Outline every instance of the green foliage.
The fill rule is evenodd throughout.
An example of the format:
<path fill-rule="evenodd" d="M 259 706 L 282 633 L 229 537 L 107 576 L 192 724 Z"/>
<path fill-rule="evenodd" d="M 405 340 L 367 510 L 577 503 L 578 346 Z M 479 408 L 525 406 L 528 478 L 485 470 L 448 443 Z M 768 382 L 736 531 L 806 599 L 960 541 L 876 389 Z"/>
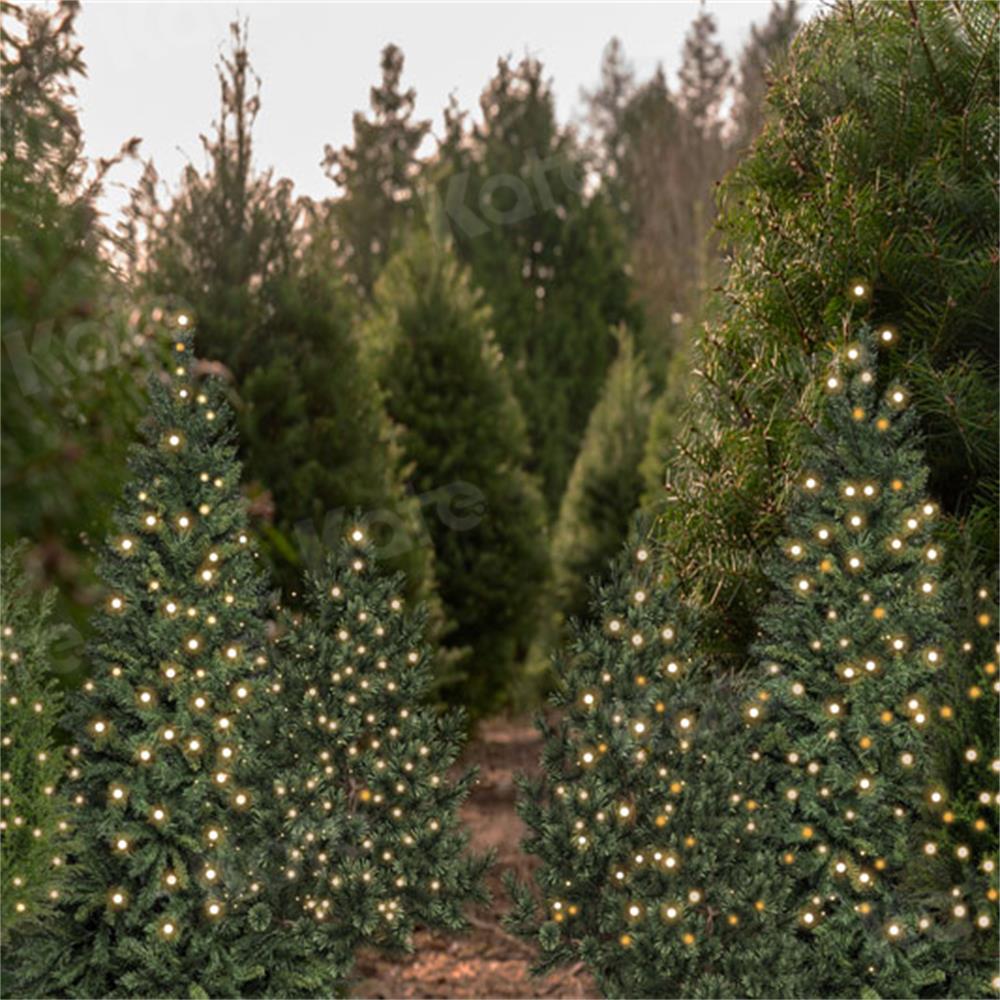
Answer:
<path fill-rule="evenodd" d="M 254 853 L 252 806 L 260 794 L 245 783 L 247 760 L 256 752 L 247 740 L 250 705 L 265 696 L 262 601 L 264 584 L 249 542 L 230 415 L 216 384 L 197 379 L 188 339 L 180 337 L 171 374 L 150 382 L 151 405 L 142 445 L 134 448 L 130 462 L 132 480 L 114 517 L 115 533 L 102 554 L 100 571 L 108 589 L 96 625 L 93 677 L 72 701 L 66 722 L 79 743 L 70 750 L 75 847 L 62 918 L 47 937 L 17 952 L 14 974 L 20 990 L 31 995 L 120 996 L 210 995 L 235 996 L 283 992 L 290 966 L 299 977 L 311 970 L 321 994 L 323 976 L 304 942 L 251 933 L 246 911 L 256 903 L 249 869 Z"/>
<path fill-rule="evenodd" d="M 389 264 L 378 284 L 373 311 L 364 334 L 391 417 L 400 427 L 400 441 L 406 461 L 412 463 L 411 485 L 418 495 L 437 497 L 436 510 L 426 518 L 439 569 L 440 591 L 447 618 L 456 624 L 446 640 L 453 649 L 470 648 L 466 679 L 445 689 L 446 697 L 459 698 L 476 715 L 502 705 L 537 619 L 536 602 L 547 571 L 544 512 L 535 482 L 523 470 L 528 451 L 523 418 L 491 331 L 489 313 L 452 257 L 428 238 L 417 238 Z"/>
<path fill-rule="evenodd" d="M 371 116 L 367 120 L 360 111 L 353 116 L 353 145 L 336 150 L 326 146 L 323 164 L 329 177 L 341 191 L 330 206 L 338 238 L 341 265 L 362 297 L 370 299 L 378 275 L 393 253 L 398 250 L 418 211 L 416 182 L 419 172 L 418 150 L 430 131 L 430 121 L 413 121 L 416 94 L 413 89 L 400 90 L 405 56 L 397 46 L 390 44 L 383 49 L 381 56 L 382 82 L 370 91 Z"/>
<path fill-rule="evenodd" d="M 259 106 L 258 86 L 250 64 L 245 31 L 233 25 L 232 51 L 219 64 L 220 114 L 212 135 L 203 139 L 208 165 L 204 173 L 189 165 L 168 208 L 160 207 L 154 174 L 148 175 L 131 208 L 129 242 L 135 251 L 140 282 L 160 295 L 175 297 L 193 313 L 203 351 L 228 366 L 236 382 L 246 472 L 257 499 L 256 510 L 274 522 L 265 524 L 262 533 L 279 581 L 291 590 L 328 533 L 336 537 L 345 514 L 360 505 L 395 536 L 391 566 L 406 570 L 410 595 L 433 601 L 433 562 L 420 525 L 417 503 L 403 495 L 399 457 L 373 376 L 361 362 L 353 332 L 355 295 L 338 277 L 328 215 L 319 207 L 294 198 L 290 182 L 254 168 L 252 137 Z M 438 608 L 434 618 L 438 631 L 442 627 Z"/>
<path fill-rule="evenodd" d="M 413 929 L 422 926 L 458 931 L 464 926 L 463 904 L 485 898 L 481 878 L 489 859 L 465 854 L 466 838 L 458 823 L 457 810 L 473 777 L 472 772 L 453 782 L 445 773 L 457 758 L 465 725 L 459 713 L 439 716 L 424 704 L 430 689 L 432 656 L 423 639 L 426 612 L 404 613 L 402 576 L 379 573 L 374 547 L 354 525 L 310 582 L 307 617 L 287 621 L 276 651 L 280 680 L 279 708 L 267 714 L 255 735 L 259 781 L 270 788 L 266 816 L 272 848 L 268 869 L 274 873 L 263 892 L 284 933 L 311 940 L 318 953 L 336 969 L 342 990 L 359 946 L 370 945 L 391 951 L 410 948 Z"/>
<path fill-rule="evenodd" d="M 650 410 L 650 389 L 643 359 L 636 352 L 631 334 L 624 330 L 619 333 L 619 352 L 608 372 L 601 394 L 592 412 L 561 506 L 553 537 L 553 584 L 557 609 L 566 617 L 577 616 L 586 609 L 589 579 L 602 573 L 627 537 L 630 520 L 638 504 L 642 484 L 640 470 Z"/>
<path fill-rule="evenodd" d="M 52 648 L 61 630 L 50 620 L 54 595 L 51 591 L 40 601 L 32 592 L 21 567 L 24 545 L 3 551 L 0 587 L 0 630 L 2 637 L 0 688 L 3 693 L 3 714 L 0 734 L 3 751 L 3 821 L 0 825 L 0 909 L 4 945 L 13 931 L 36 930 L 49 918 L 63 886 L 67 846 L 66 804 L 61 786 L 64 768 L 63 750 L 56 745 L 55 730 L 64 704 L 51 675 Z"/>
<path fill-rule="evenodd" d="M 851 339 L 849 327 L 821 381 L 829 396 L 822 421 L 788 501 L 784 529 L 763 569 L 774 591 L 759 620 L 760 693 L 744 712 L 757 725 L 760 757 L 758 782 L 772 805 L 760 827 L 774 865 L 784 865 L 795 879 L 795 896 L 769 932 L 782 935 L 799 950 L 794 995 L 857 996 L 865 989 L 882 996 L 938 995 L 955 957 L 950 921 L 934 921 L 927 899 L 906 889 L 905 882 L 921 854 L 918 833 L 922 818 L 942 814 L 949 791 L 934 782 L 933 730 L 945 723 L 940 670 L 951 646 L 953 594 L 941 571 L 943 554 L 933 529 L 941 511 L 926 495 L 928 476 L 914 410 L 907 407 L 908 391 L 898 382 L 877 388 L 875 337 L 864 330 Z"/>
<path fill-rule="evenodd" d="M 951 940 L 958 962 L 949 985 L 949 996 L 981 996 L 996 988 L 997 950 L 995 930 L 998 918 L 998 829 L 996 819 L 996 763 L 1000 758 L 997 694 L 997 605 L 993 590 L 982 583 L 973 567 L 957 576 L 961 616 L 957 630 L 959 642 L 949 651 L 943 666 L 941 720 L 934 730 L 934 783 L 949 791 L 945 809 L 935 814 L 925 830 L 924 856 L 910 875 L 914 890 L 922 893 L 936 919 L 951 925 Z"/>
<path fill-rule="evenodd" d="M 516 903 L 509 925 L 520 934 L 537 939 L 541 949 L 540 968 L 583 961 L 607 997 L 787 996 L 777 988 L 789 965 L 783 943 L 762 935 L 768 910 L 788 896 L 788 882 L 754 832 L 759 803 L 746 796 L 752 773 L 747 731 L 738 711 L 739 688 L 722 679 L 701 653 L 698 616 L 656 572 L 649 549 L 642 545 L 614 562 L 607 582 L 595 588 L 589 619 L 575 625 L 572 641 L 557 662 L 560 682 L 553 699 L 562 714 L 554 727 L 544 726 L 543 779 L 523 783 L 518 807 L 529 831 L 523 847 L 542 860 L 534 879 L 543 898 L 538 903 L 528 889 L 511 885 Z"/>
<path fill-rule="evenodd" d="M 466 127 L 464 116 L 451 109 L 437 160 L 428 177 L 444 215 L 438 222 L 449 226 L 459 257 L 467 264 L 493 312 L 496 335 L 526 417 L 532 448 L 532 467 L 540 476 L 550 515 L 555 514 L 590 413 L 613 355 L 612 328 L 620 322 L 638 326 L 624 266 L 624 249 L 608 203 L 601 194 L 585 194 L 586 161 L 571 131 L 557 126 L 552 92 L 538 61 L 527 58 L 515 66 L 502 59 L 480 99 L 483 122 Z"/>
<path fill-rule="evenodd" d="M 145 325 L 124 306 L 100 250 L 103 234 L 97 203 L 110 168 L 134 150 L 137 141 L 128 142 L 119 155 L 94 166 L 84 156 L 84 138 L 76 107 L 75 87 L 85 70 L 75 33 L 76 5 L 67 4 L 46 8 L 5 5 L 0 16 L 2 75 L 0 86 L 0 197 L 3 203 L 3 229 L 0 241 L 0 328 L 2 332 L 2 495 L 4 539 L 31 538 L 36 547 L 29 557 L 48 579 L 60 582 L 66 602 L 60 610 L 78 615 L 91 598 L 93 581 L 82 558 L 90 532 L 102 533 L 107 520 L 106 496 L 119 488 L 126 441 L 120 430 L 135 420 L 143 404 L 137 376 L 148 368 Z"/>
<path fill-rule="evenodd" d="M 798 399 L 813 378 L 815 362 L 846 310 L 898 330 L 898 346 L 885 363 L 885 378 L 902 377 L 911 386 L 927 444 L 931 490 L 949 515 L 967 516 L 978 531 L 979 564 L 991 566 L 996 553 L 997 303 L 996 131 L 997 97 L 996 3 L 900 4 L 844 2 L 807 24 L 793 43 L 787 66 L 771 88 L 764 132 L 723 188 L 722 223 L 732 262 L 723 295 L 724 315 L 704 334 L 696 360 L 697 393 L 669 471 L 661 537 L 671 563 L 713 613 L 714 646 L 734 663 L 742 662 L 767 591 L 759 555 L 780 530 L 787 487 L 801 468 L 805 440 Z"/>

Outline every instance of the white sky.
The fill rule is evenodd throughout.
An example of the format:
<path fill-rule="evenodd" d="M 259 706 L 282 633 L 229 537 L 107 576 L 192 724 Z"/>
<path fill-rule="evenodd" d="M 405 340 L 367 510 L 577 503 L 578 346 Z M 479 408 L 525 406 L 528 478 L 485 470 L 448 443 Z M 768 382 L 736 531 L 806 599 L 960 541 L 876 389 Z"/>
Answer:
<path fill-rule="evenodd" d="M 663 0 L 657 3 L 601 2 L 388 3 L 278 2 L 120 2 L 85 0 L 77 23 L 89 76 L 78 89 L 89 155 L 109 155 L 133 134 L 142 137 L 142 155 L 153 158 L 162 177 L 174 184 L 188 158 L 202 166 L 199 133 L 207 131 L 219 105 L 214 62 L 228 41 L 228 24 L 235 17 L 248 17 L 251 60 L 262 81 L 262 107 L 255 134 L 257 163 L 293 180 L 298 192 L 320 198 L 333 192 L 319 165 L 325 142 L 338 147 L 352 139 L 351 113 L 368 105 L 369 87 L 379 79 L 378 55 L 385 44 L 395 41 L 405 53 L 404 84 L 416 87 L 418 113 L 440 127 L 442 110 L 453 92 L 462 107 L 477 111 L 479 94 L 495 68 L 498 56 L 531 54 L 540 58 L 553 82 L 561 122 L 580 113 L 580 89 L 597 83 L 602 50 L 613 34 L 621 38 L 640 78 L 648 77 L 660 61 L 673 81 L 686 28 L 699 7 L 690 0 Z M 734 62 L 753 22 L 765 20 L 770 0 L 708 0 L 724 45 Z M 109 191 L 104 202 L 111 210 L 124 200 L 124 190 Z M 135 171 L 120 169 L 115 176 L 123 186 L 134 181 Z M 819 5 L 812 0 L 803 7 L 810 15 Z"/>

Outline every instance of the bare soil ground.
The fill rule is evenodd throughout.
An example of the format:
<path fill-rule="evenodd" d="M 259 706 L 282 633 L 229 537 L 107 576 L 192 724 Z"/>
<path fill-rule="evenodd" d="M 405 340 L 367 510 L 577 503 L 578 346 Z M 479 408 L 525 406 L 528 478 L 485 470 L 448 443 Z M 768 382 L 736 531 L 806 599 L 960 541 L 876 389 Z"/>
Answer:
<path fill-rule="evenodd" d="M 496 849 L 496 863 L 487 880 L 493 899 L 491 905 L 474 909 L 470 914 L 471 927 L 463 937 L 420 931 L 415 938 L 413 955 L 387 958 L 368 950 L 359 955 L 354 998 L 595 998 L 600 996 L 588 974 L 581 968 L 562 970 L 536 979 L 529 973 L 537 952 L 533 946 L 504 932 L 499 921 L 511 905 L 502 883 L 503 872 L 513 870 L 521 879 L 528 876 L 537 860 L 520 853 L 523 826 L 515 810 L 514 773 L 538 771 L 540 737 L 528 719 L 503 719 L 484 722 L 463 755 L 463 766 L 478 765 L 479 779 L 461 813 L 470 831 L 472 847 L 477 850 Z"/>

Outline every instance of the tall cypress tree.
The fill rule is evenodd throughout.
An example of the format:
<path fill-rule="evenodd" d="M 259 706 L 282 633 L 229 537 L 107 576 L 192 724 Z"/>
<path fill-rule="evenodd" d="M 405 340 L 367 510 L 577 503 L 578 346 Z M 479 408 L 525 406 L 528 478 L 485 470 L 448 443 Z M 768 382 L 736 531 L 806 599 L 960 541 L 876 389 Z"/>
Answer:
<path fill-rule="evenodd" d="M 527 440 L 523 418 L 490 327 L 490 316 L 466 275 L 447 251 L 425 238 L 416 238 L 390 264 L 377 285 L 374 310 L 364 333 L 392 419 L 401 427 L 400 441 L 406 461 L 412 464 L 411 486 L 429 502 L 427 524 L 439 569 L 440 591 L 447 618 L 456 625 L 445 639 L 451 648 L 470 650 L 465 681 L 445 688 L 447 696 L 459 699 L 478 715 L 504 702 L 537 622 L 536 601 L 548 569 L 543 505 L 534 481 L 525 471 Z"/>
<path fill-rule="evenodd" d="M 33 594 L 21 567 L 24 545 L 3 551 L 0 589 L 0 689 L 3 699 L 3 715 L 0 730 L 2 757 L 0 788 L 3 817 L 0 821 L 0 869 L 3 941 L 7 944 L 12 932 L 25 929 L 36 930 L 50 919 L 62 892 L 68 842 L 67 805 L 62 785 L 65 768 L 64 750 L 57 745 L 55 732 L 64 702 L 52 675 L 52 648 L 61 630 L 50 620 L 54 595 L 50 592 L 40 600 Z"/>
<path fill-rule="evenodd" d="M 215 382 L 198 378 L 188 337 L 179 335 L 172 372 L 150 381 L 150 412 L 130 462 L 132 479 L 115 514 L 116 531 L 101 556 L 101 575 L 108 589 L 97 620 L 93 675 L 70 706 L 66 721 L 78 743 L 69 753 L 74 763 L 69 788 L 76 841 L 63 918 L 48 938 L 16 955 L 15 977 L 26 992 L 82 996 L 244 995 L 325 991 L 331 973 L 310 954 L 308 942 L 268 933 L 269 913 L 257 899 L 262 881 L 273 874 L 253 867 L 261 855 L 252 812 L 269 792 L 249 786 L 247 762 L 256 749 L 246 741 L 250 714 L 265 711 L 269 693 L 264 673 L 263 578 L 258 574 L 239 486 L 231 415 Z"/>

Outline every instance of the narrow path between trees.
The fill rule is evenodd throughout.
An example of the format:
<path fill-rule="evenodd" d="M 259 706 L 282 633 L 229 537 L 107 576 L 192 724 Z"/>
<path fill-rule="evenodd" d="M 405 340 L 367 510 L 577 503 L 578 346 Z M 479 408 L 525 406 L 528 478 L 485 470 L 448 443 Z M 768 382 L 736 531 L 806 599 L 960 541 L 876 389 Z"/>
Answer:
<path fill-rule="evenodd" d="M 471 833 L 472 846 L 478 850 L 495 849 L 497 858 L 488 880 L 493 899 L 491 906 L 476 908 L 470 915 L 472 926 L 465 936 L 421 932 L 415 937 L 413 955 L 387 959 L 368 949 L 360 954 L 352 996 L 359 998 L 599 998 L 591 978 L 580 968 L 564 970 L 536 979 L 529 974 L 536 954 L 534 947 L 505 933 L 499 920 L 510 904 L 502 883 L 503 872 L 510 870 L 526 878 L 536 861 L 519 851 L 524 827 L 515 811 L 514 773 L 520 772 L 537 772 L 541 741 L 529 719 L 501 720 L 484 722 L 464 753 L 463 764 L 479 766 L 479 779 L 461 813 Z"/>

